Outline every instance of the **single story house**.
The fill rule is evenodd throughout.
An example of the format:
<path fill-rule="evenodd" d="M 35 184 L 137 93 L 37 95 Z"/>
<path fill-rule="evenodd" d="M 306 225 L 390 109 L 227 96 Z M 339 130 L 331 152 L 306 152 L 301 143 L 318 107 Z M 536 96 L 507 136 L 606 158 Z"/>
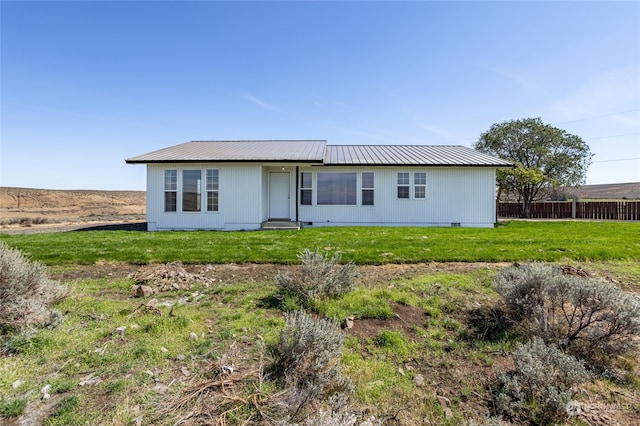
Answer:
<path fill-rule="evenodd" d="M 262 141 L 192 141 L 126 159 L 127 164 L 147 164 L 146 210 L 148 230 L 255 230 L 275 225 L 297 227 L 338 226 L 442 226 L 493 227 L 496 221 L 496 168 L 513 166 L 509 162 L 462 146 L 400 145 L 331 145 L 322 140 L 266 140 Z"/>

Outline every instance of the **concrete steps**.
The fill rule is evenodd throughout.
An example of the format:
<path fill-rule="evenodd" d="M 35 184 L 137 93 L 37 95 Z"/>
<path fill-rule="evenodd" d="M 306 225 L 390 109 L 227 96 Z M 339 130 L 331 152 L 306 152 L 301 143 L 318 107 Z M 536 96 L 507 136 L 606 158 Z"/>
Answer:
<path fill-rule="evenodd" d="M 300 229 L 300 222 L 289 221 L 283 220 L 270 220 L 262 222 L 261 227 L 262 230 L 289 230 L 293 229 L 298 230 Z"/>

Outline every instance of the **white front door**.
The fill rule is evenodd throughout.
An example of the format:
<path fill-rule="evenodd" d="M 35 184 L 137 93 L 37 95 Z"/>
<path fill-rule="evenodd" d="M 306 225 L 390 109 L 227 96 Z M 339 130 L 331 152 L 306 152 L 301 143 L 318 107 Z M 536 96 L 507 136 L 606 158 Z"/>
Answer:
<path fill-rule="evenodd" d="M 269 175 L 269 219 L 290 219 L 290 176 L 289 172 L 271 172 Z"/>

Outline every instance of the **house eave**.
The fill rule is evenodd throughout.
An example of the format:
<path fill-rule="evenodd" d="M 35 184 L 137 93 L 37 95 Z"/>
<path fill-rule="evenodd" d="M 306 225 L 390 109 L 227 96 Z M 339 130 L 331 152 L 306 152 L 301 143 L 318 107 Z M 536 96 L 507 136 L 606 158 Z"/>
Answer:
<path fill-rule="evenodd" d="M 200 164 L 205 163 L 226 164 L 251 163 L 257 164 L 270 163 L 304 164 L 315 164 L 322 165 L 322 163 L 314 160 L 302 160 L 280 159 L 266 159 L 262 160 L 256 159 L 242 160 L 244 159 L 232 160 L 226 159 L 222 160 L 210 159 L 196 159 L 174 160 L 176 159 L 168 160 L 132 160 L 126 159 L 125 164 L 173 164 L 196 163 Z"/>
<path fill-rule="evenodd" d="M 502 164 L 445 164 L 407 163 L 385 164 L 379 163 L 318 163 L 317 166 L 336 167 L 412 167 L 449 167 L 454 168 L 458 167 L 485 168 L 511 168 L 516 166 L 509 164 L 508 165 Z"/>

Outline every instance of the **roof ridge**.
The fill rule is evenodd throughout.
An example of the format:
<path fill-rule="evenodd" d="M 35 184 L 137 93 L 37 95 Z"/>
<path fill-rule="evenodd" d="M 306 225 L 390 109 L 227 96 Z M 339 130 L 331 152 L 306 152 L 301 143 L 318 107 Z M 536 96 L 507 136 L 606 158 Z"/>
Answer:
<path fill-rule="evenodd" d="M 349 146 L 354 146 L 377 147 L 466 147 L 465 145 L 457 144 L 437 144 L 433 145 L 419 144 L 334 144 L 328 143 L 327 145 L 328 147 Z"/>
<path fill-rule="evenodd" d="M 239 143 L 248 142 L 324 142 L 328 142 L 324 139 L 239 139 L 235 140 L 231 139 L 226 139 L 224 140 L 192 140 L 185 143 L 194 142 L 213 142 L 218 143 L 231 142 L 236 143 L 241 142 Z"/>

